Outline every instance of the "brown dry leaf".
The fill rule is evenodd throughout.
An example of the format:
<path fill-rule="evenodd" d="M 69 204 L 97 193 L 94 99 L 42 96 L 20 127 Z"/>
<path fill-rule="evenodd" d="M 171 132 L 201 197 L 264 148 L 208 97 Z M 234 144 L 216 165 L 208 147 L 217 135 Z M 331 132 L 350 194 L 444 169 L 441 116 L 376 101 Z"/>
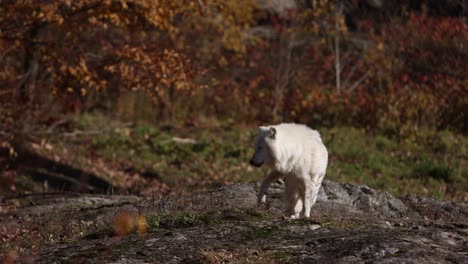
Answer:
<path fill-rule="evenodd" d="M 5 264 L 12 264 L 17 263 L 18 256 L 16 252 L 11 252 L 9 253 L 4 257 L 3 262 Z"/>
<path fill-rule="evenodd" d="M 146 219 L 147 218 L 143 215 L 139 215 L 136 220 L 138 234 L 141 236 L 145 236 L 148 232 L 148 225 Z"/>
<path fill-rule="evenodd" d="M 113 226 L 115 232 L 118 236 L 122 236 L 127 235 L 133 231 L 135 227 L 135 219 L 134 215 L 129 212 L 122 212 L 117 218 Z"/>

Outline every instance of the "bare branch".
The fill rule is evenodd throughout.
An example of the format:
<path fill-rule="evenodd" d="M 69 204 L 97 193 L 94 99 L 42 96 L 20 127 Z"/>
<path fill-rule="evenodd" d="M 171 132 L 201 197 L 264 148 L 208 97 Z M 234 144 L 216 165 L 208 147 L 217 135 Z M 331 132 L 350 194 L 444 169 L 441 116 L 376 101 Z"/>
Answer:
<path fill-rule="evenodd" d="M 173 137 L 172 136 L 171 141 L 178 143 L 185 144 L 196 144 L 197 142 L 196 140 L 189 138 L 185 138 Z"/>
<path fill-rule="evenodd" d="M 351 70 L 347 75 L 343 83 L 342 87 L 345 91 L 346 89 L 346 88 L 349 84 L 349 83 L 354 75 L 354 74 L 359 67 L 358 68 L 359 62 L 353 65 L 355 66 L 351 69 Z"/>
<path fill-rule="evenodd" d="M 342 12 L 343 6 L 341 2 L 342 1 L 337 1 L 337 3 L 335 9 L 335 61 L 335 79 L 337 92 L 340 93 L 341 91 L 341 79 L 340 50 L 340 46 L 339 44 L 340 40 L 339 36 L 340 32 L 339 25 L 339 18 Z"/>
<path fill-rule="evenodd" d="M 362 78 L 360 78 L 345 92 L 350 93 L 358 87 L 362 82 L 363 81 L 366 79 L 370 72 L 370 70 L 368 70 L 365 74 L 360 77 Z"/>

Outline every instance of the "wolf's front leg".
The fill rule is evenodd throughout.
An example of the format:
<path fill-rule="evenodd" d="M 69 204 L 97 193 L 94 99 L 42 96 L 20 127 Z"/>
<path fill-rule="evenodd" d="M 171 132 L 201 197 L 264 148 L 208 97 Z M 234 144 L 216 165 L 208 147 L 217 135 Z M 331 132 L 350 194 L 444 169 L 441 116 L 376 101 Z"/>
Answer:
<path fill-rule="evenodd" d="M 272 182 L 282 177 L 282 174 L 278 173 L 280 172 L 273 171 L 268 174 L 268 175 L 263 181 L 260 187 L 260 190 L 258 196 L 258 203 L 261 204 L 266 202 L 266 192 Z"/>
<path fill-rule="evenodd" d="M 303 208 L 303 201 L 300 197 L 300 195 L 296 195 L 296 198 L 295 203 L 293 209 L 294 207 L 294 218 L 298 219 L 299 218 Z"/>

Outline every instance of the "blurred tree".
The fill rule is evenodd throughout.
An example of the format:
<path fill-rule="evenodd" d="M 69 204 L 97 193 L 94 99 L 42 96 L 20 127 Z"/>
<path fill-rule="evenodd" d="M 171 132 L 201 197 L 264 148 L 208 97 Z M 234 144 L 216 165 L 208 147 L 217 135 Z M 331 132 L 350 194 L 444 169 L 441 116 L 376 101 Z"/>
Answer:
<path fill-rule="evenodd" d="M 210 79 L 205 77 L 221 57 L 223 63 L 229 63 L 233 60 L 218 53 L 231 53 L 235 59 L 245 54 L 248 37 L 242 32 L 253 20 L 254 1 L 214 0 L 199 1 L 167 0 L 112 0 L 100 1 L 94 0 L 72 1 L 8 1 L 2 1 L 0 21 L 0 51 L 2 63 L 0 70 L 0 81 L 3 87 L 9 88 L 1 92 L 4 100 L 14 102 L 16 114 L 26 113 L 37 120 L 52 110 L 44 105 L 53 105 L 50 100 L 61 100 L 69 111 L 79 111 L 83 110 L 84 98 L 95 98 L 93 104 L 102 104 L 100 96 L 95 91 L 105 93 L 107 102 L 114 102 L 122 90 L 145 90 L 159 107 L 161 117 L 172 117 L 175 113 L 174 102 L 177 96 L 190 96 Z M 206 35 L 206 39 L 199 36 Z"/>
<path fill-rule="evenodd" d="M 466 92 L 466 22 L 463 18 L 465 4 L 457 0 L 447 1 L 446 8 L 438 1 L 367 1 L 343 0 L 339 1 L 207 0 L 141 0 L 23 1 L 3 0 L 0 6 L 0 101 L 0 130 L 32 131 L 31 123 L 57 124 L 58 118 L 50 115 L 101 108 L 115 111 L 128 91 L 139 90 L 147 94 L 148 99 L 141 97 L 131 105 L 138 106 L 146 101 L 153 101 L 157 119 L 193 120 L 204 114 L 249 121 L 291 120 L 312 123 L 334 124 L 338 122 L 366 126 L 375 126 L 383 114 L 378 109 L 395 109 L 388 104 L 401 104 L 407 93 L 397 94 L 403 89 L 423 91 L 440 100 L 441 107 L 437 108 L 441 120 L 426 122 L 440 126 L 461 126 L 465 117 L 465 96 L 459 96 Z M 434 102 L 434 98 L 415 99 L 419 102 Z"/>

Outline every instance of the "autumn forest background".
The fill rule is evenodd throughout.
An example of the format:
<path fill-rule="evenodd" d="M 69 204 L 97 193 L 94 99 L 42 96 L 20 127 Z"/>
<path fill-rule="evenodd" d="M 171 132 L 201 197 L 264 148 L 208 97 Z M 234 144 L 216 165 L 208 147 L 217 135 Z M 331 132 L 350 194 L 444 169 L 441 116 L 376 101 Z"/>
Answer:
<path fill-rule="evenodd" d="M 14 197 L 44 192 L 64 192 L 125 193 L 153 196 L 204 190 L 234 182 L 260 180 L 264 172 L 250 168 L 248 162 L 257 125 L 281 122 L 301 122 L 319 130 L 330 152 L 329 179 L 363 184 L 398 195 L 417 194 L 452 200 L 468 201 L 468 137 L 468 49 L 467 2 L 460 0 L 389 1 L 385 0 L 304 1 L 248 0 L 90 0 L 72 1 L 2 0 L 0 4 L 0 197 Z"/>

